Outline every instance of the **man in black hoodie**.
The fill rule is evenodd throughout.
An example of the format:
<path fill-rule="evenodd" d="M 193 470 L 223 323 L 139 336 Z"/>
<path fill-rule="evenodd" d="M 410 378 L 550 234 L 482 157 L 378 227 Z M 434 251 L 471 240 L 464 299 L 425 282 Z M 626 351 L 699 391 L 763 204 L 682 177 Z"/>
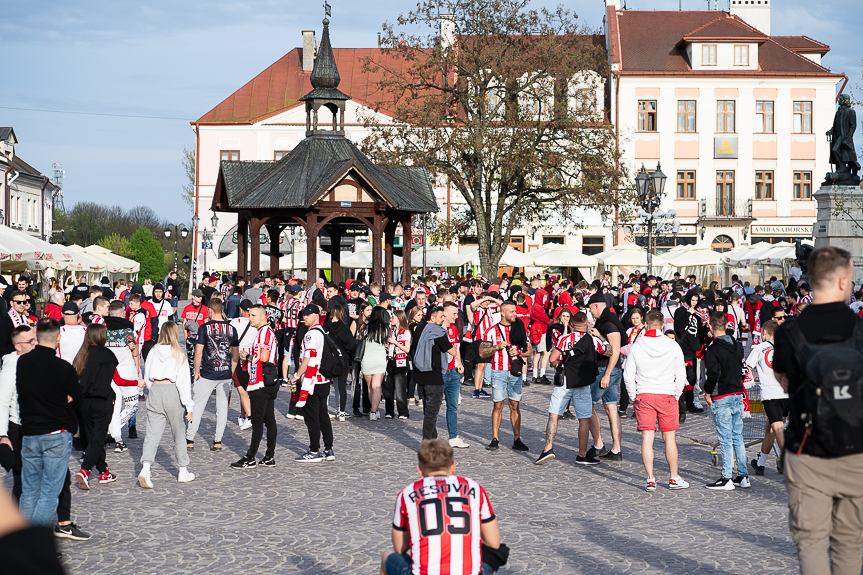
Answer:
<path fill-rule="evenodd" d="M 685 421 L 687 410 L 693 412 L 704 411 L 694 406 L 694 388 L 697 382 L 697 354 L 702 348 L 708 329 L 704 320 L 699 313 L 698 306 L 700 299 L 700 290 L 696 288 L 688 291 L 685 296 L 682 303 L 674 313 L 674 328 L 675 336 L 683 352 L 687 376 L 687 384 L 679 399 L 679 421 L 682 425 Z"/>
<path fill-rule="evenodd" d="M 57 506 L 57 499 L 67 475 L 73 435 L 77 429 L 75 406 L 82 402 L 82 393 L 76 373 L 70 364 L 56 356 L 60 335 L 60 324 L 52 318 L 42 318 L 36 326 L 38 344 L 33 351 L 20 357 L 18 361 L 16 382 L 22 434 L 22 493 L 20 504 L 22 513 L 35 525 L 51 526 Z"/>
<path fill-rule="evenodd" d="M 742 364 L 743 350 L 741 344 L 726 334 L 727 318 L 724 312 L 715 312 L 710 317 L 710 334 L 714 340 L 705 353 L 705 360 L 707 377 L 705 383 L 705 399 L 712 407 L 714 421 L 722 452 L 722 476 L 716 481 L 705 486 L 712 490 L 732 490 L 736 487 L 746 488 L 750 487 L 746 462 L 745 444 L 742 436 L 744 388 L 742 382 Z M 736 456 L 738 476 L 732 478 L 732 469 Z"/>

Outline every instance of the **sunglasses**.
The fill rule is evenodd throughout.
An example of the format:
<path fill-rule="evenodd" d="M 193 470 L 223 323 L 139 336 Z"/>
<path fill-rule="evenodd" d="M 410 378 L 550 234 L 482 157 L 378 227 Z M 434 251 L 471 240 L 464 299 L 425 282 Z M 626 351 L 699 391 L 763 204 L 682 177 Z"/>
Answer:
<path fill-rule="evenodd" d="M 12 303 L 15 304 L 21 304 L 21 305 L 29 303 L 27 300 L 12 300 Z"/>
<path fill-rule="evenodd" d="M 786 315 L 784 314 L 782 315 L 774 315 L 773 318 L 775 320 L 782 320 L 786 319 Z"/>

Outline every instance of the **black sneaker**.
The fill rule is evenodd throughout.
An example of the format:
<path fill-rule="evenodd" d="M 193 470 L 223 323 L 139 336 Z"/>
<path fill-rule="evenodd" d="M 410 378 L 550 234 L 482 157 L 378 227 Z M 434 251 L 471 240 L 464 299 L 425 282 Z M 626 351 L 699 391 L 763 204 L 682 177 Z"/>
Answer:
<path fill-rule="evenodd" d="M 681 412 L 679 415 L 679 424 L 684 424 L 686 420 L 686 412 Z"/>
<path fill-rule="evenodd" d="M 567 420 L 571 420 L 576 419 L 575 415 L 568 409 L 566 409 L 564 413 L 561 417 L 561 419 Z"/>
<path fill-rule="evenodd" d="M 137 433 L 136 426 L 130 426 L 129 429 L 128 438 L 131 439 L 137 439 L 138 437 Z"/>
<path fill-rule="evenodd" d="M 739 476 L 732 478 L 732 482 L 736 488 L 750 488 L 751 484 L 748 475 L 746 476 Z"/>
<path fill-rule="evenodd" d="M 543 385 L 551 385 L 552 383 L 545 375 L 538 377 L 537 383 Z"/>
<path fill-rule="evenodd" d="M 598 465 L 602 462 L 595 457 L 591 456 L 589 452 L 585 457 L 577 456 L 576 459 L 576 464 L 585 465 Z"/>
<path fill-rule="evenodd" d="M 243 456 L 238 461 L 231 464 L 231 468 L 236 469 L 253 469 L 257 467 L 257 461 L 254 457 L 250 458 Z"/>
<path fill-rule="evenodd" d="M 122 453 L 128 451 L 128 446 L 122 441 L 118 441 L 117 443 L 116 441 L 114 452 L 117 453 Z"/>
<path fill-rule="evenodd" d="M 497 438 L 493 438 L 486 448 L 487 450 L 491 451 L 498 450 L 499 448 L 499 441 Z"/>
<path fill-rule="evenodd" d="M 623 461 L 622 452 L 607 451 L 604 455 L 599 455 L 600 458 L 605 459 L 612 461 Z"/>
<path fill-rule="evenodd" d="M 779 458 L 777 460 L 777 473 L 781 475 L 783 474 L 784 468 L 784 455 L 780 454 Z"/>
<path fill-rule="evenodd" d="M 704 408 L 700 407 L 692 406 L 693 407 L 688 407 L 687 409 L 689 413 L 700 413 L 704 412 Z"/>
<path fill-rule="evenodd" d="M 529 447 L 524 444 L 521 440 L 520 437 L 516 438 L 512 446 L 513 451 L 514 450 L 521 451 L 529 451 Z"/>
<path fill-rule="evenodd" d="M 706 485 L 705 488 L 712 490 L 733 490 L 735 487 L 735 485 L 730 478 L 719 477 L 719 479 L 713 482 Z"/>
<path fill-rule="evenodd" d="M 264 457 L 261 461 L 260 459 L 259 465 L 264 466 L 262 467 L 272 468 L 276 466 L 276 463 L 274 457 Z"/>
<path fill-rule="evenodd" d="M 78 541 L 85 541 L 91 539 L 91 534 L 83 531 L 73 522 L 67 525 L 55 525 L 54 534 L 57 537 L 70 539 Z"/>
<path fill-rule="evenodd" d="M 535 465 L 540 465 L 545 463 L 555 458 L 555 455 L 552 448 L 547 451 L 542 452 L 535 462 Z"/>
<path fill-rule="evenodd" d="M 526 387 L 530 386 L 533 383 L 527 380 L 524 380 L 523 382 L 523 386 Z"/>
<path fill-rule="evenodd" d="M 587 451 L 586 456 L 588 458 L 596 458 L 603 457 L 608 454 L 608 450 L 604 446 L 598 450 L 594 445 Z"/>
<path fill-rule="evenodd" d="M 753 459 L 751 462 L 751 466 L 754 468 L 756 475 L 763 476 L 765 472 L 765 466 L 761 466 L 757 464 L 757 459 Z"/>
<path fill-rule="evenodd" d="M 333 449 L 329 449 L 324 451 L 324 460 L 327 461 L 335 461 L 335 456 L 334 451 Z"/>
<path fill-rule="evenodd" d="M 362 412 L 359 410 L 353 410 L 353 417 L 354 417 L 358 418 L 363 416 Z"/>
<path fill-rule="evenodd" d="M 618 416 L 622 419 L 627 418 L 627 410 L 625 409 L 618 409 Z"/>

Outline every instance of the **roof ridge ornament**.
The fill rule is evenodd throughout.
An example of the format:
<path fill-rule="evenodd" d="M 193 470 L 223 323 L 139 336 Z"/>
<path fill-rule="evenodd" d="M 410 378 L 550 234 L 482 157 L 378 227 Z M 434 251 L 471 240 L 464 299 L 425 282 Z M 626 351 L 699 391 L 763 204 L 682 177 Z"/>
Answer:
<path fill-rule="evenodd" d="M 325 17 L 323 21 L 323 29 L 322 38 L 310 77 L 310 81 L 313 88 L 336 89 L 340 83 L 340 77 L 332 51 L 328 28 L 329 24 L 329 19 Z M 325 14 L 329 17 L 331 10 L 330 5 L 326 2 L 324 2 Z"/>

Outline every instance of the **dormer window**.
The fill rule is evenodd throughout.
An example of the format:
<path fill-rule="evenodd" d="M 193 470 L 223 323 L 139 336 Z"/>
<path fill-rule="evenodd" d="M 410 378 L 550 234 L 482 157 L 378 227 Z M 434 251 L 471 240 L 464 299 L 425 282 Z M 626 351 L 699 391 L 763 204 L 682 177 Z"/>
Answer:
<path fill-rule="evenodd" d="M 717 65 L 717 45 L 713 44 L 706 44 L 702 46 L 702 65 L 707 66 L 713 66 Z"/>
<path fill-rule="evenodd" d="M 575 105 L 577 114 L 591 115 L 596 114 L 596 91 L 593 89 L 577 89 L 575 96 Z"/>
<path fill-rule="evenodd" d="M 734 45 L 734 66 L 749 66 L 749 45 Z"/>

